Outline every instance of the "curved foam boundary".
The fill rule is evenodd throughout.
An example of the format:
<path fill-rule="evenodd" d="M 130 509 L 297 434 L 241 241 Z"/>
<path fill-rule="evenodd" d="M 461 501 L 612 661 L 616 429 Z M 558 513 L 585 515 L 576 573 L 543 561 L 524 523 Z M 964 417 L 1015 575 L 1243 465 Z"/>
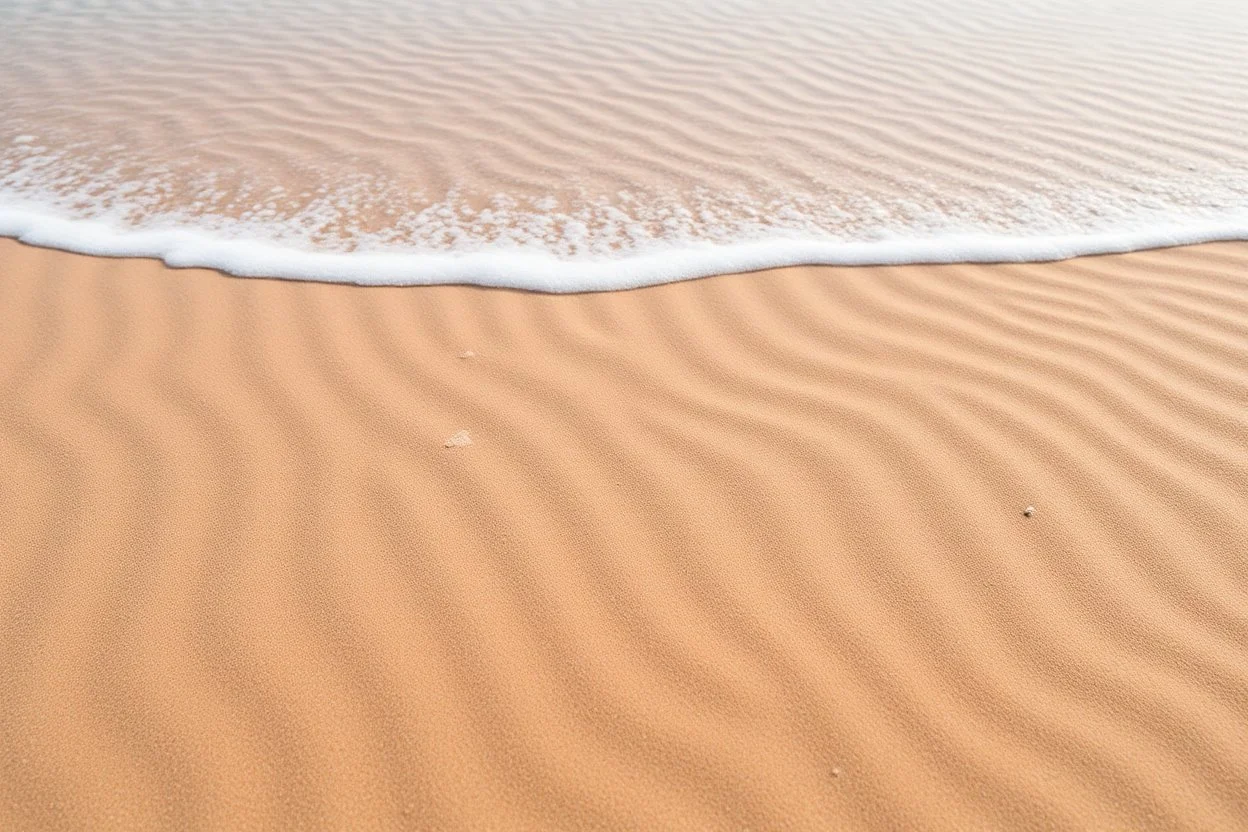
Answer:
<path fill-rule="evenodd" d="M 1248 215 L 1225 221 L 1208 221 L 1131 231 L 1028 237 L 965 235 L 859 242 L 781 238 L 730 245 L 691 244 L 686 248 L 607 259 L 563 260 L 540 253 L 506 249 L 458 254 L 410 253 L 345 253 L 309 251 L 243 239 L 222 239 L 191 229 L 123 230 L 101 221 L 67 219 L 27 209 L 0 207 L 0 235 L 34 245 L 91 255 L 158 258 L 171 267 L 204 267 L 239 276 L 377 285 L 467 284 L 560 293 L 629 289 L 714 275 L 800 265 L 858 266 L 945 263 L 1038 262 L 1219 241 L 1248 240 Z"/>

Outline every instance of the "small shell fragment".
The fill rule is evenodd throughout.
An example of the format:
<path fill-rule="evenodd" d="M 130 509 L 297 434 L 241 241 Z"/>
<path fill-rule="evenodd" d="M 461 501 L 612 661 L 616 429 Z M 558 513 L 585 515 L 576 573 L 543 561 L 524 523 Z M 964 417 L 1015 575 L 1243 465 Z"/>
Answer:
<path fill-rule="evenodd" d="M 470 350 L 462 351 L 458 356 L 459 359 L 470 359 L 475 357 L 476 353 Z"/>
<path fill-rule="evenodd" d="M 460 430 L 444 442 L 444 447 L 448 448 L 457 447 L 464 447 L 472 444 L 472 440 L 467 430 Z"/>
<path fill-rule="evenodd" d="M 1032 506 L 1027 506 L 1023 511 L 1023 515 L 1026 517 L 1032 517 L 1035 512 L 1035 508 Z"/>

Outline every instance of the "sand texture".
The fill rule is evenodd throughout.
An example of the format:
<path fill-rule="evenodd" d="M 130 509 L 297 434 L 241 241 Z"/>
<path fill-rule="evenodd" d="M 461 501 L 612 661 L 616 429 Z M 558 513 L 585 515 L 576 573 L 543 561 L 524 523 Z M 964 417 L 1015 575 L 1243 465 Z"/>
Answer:
<path fill-rule="evenodd" d="M 0 242 L 0 830 L 159 829 L 1236 830 L 1248 827 L 1248 244 L 1222 244 L 1037 265 L 781 270 L 600 295 L 551 296 L 464 287 L 382 289 L 238 279 L 135 260 L 94 259 Z"/>

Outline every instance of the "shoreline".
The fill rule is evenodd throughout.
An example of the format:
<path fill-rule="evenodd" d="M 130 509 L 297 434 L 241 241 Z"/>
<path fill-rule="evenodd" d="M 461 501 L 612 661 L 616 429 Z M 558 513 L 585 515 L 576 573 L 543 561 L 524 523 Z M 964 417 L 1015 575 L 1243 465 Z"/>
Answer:
<path fill-rule="evenodd" d="M 784 268 L 824 266 L 848 267 L 1061 262 L 1078 257 L 1111 255 L 1219 242 L 1248 241 L 1248 217 L 1154 228 L 1150 230 L 1021 237 L 970 234 L 867 242 L 845 242 L 780 238 L 732 245 L 692 244 L 686 248 L 632 254 L 618 259 L 588 258 L 563 259 L 518 248 L 456 254 L 309 251 L 245 239 L 219 239 L 191 229 L 121 231 L 102 221 L 66 219 L 26 209 L 0 207 L 0 236 L 30 245 L 84 255 L 157 260 L 172 268 L 208 268 L 235 276 L 383 286 L 474 285 L 552 293 L 572 293 L 625 290 L 715 276 Z"/>

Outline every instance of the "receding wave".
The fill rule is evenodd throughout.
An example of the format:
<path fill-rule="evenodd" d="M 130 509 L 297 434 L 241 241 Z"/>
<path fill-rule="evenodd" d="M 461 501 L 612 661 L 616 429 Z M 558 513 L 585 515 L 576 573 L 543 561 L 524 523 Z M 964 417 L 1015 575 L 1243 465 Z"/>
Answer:
<path fill-rule="evenodd" d="M 0 234 L 83 252 L 143 255 L 246 274 L 381 283 L 473 282 L 557 290 L 618 288 L 732 270 L 799 263 L 884 263 L 983 259 L 1028 260 L 1248 236 L 1248 68 L 1240 55 L 1248 36 L 1248 9 L 1240 3 L 1159 1 L 1138 7 L 1057 0 L 896 0 L 808 3 L 749 0 L 650 0 L 626 5 L 601 0 L 531 3 L 352 0 L 188 3 L 0 0 L 7 44 L 0 61 Z"/>

